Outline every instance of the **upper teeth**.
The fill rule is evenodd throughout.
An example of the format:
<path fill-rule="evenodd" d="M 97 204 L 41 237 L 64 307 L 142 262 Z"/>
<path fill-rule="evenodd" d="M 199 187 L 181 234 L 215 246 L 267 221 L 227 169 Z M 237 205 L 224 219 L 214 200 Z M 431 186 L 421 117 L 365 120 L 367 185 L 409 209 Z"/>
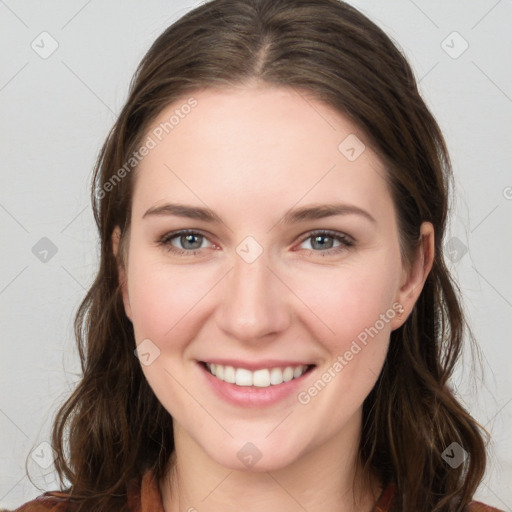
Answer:
<path fill-rule="evenodd" d="M 218 364 L 206 363 L 206 365 L 212 375 L 223 381 L 241 386 L 247 386 L 268 387 L 271 385 L 277 385 L 299 377 L 307 370 L 308 365 L 301 365 L 294 367 L 288 366 L 284 368 L 261 369 L 253 372 L 247 369 L 241 368 L 235 368 L 231 366 L 226 366 Z"/>

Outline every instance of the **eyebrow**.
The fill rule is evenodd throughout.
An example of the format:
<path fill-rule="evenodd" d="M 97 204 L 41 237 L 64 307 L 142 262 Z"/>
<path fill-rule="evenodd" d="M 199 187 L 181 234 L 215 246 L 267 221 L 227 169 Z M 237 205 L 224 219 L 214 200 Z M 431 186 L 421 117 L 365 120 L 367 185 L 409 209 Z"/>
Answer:
<path fill-rule="evenodd" d="M 314 205 L 289 210 L 284 214 L 281 221 L 285 224 L 291 224 L 303 221 L 320 219 L 333 216 L 354 214 L 362 216 L 373 223 L 377 222 L 375 218 L 365 210 L 354 205 L 339 203 L 330 203 L 326 204 Z M 169 215 L 194 219 L 215 224 L 224 224 L 222 218 L 209 208 L 194 206 L 195 207 L 174 203 L 169 203 L 164 205 L 148 209 L 143 215 L 143 219 L 149 216 L 165 216 Z"/>

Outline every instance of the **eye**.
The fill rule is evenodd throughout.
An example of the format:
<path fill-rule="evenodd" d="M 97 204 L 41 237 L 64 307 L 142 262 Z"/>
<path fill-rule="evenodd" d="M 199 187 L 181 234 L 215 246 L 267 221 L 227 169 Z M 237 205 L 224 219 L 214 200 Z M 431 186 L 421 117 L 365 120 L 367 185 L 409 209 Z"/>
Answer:
<path fill-rule="evenodd" d="M 350 237 L 343 233 L 326 230 L 321 230 L 309 233 L 307 237 L 302 240 L 301 244 L 309 243 L 309 247 L 305 247 L 305 249 L 311 251 L 319 253 L 326 253 L 329 255 L 339 253 L 355 245 L 355 241 Z"/>
<path fill-rule="evenodd" d="M 194 230 L 183 230 L 168 233 L 161 237 L 158 244 L 164 247 L 166 250 L 179 256 L 184 256 L 195 255 L 201 250 L 210 246 L 215 247 L 208 239 L 204 233 Z M 309 244 L 309 247 L 302 247 L 310 252 L 322 254 L 320 256 L 337 254 L 355 245 L 355 241 L 346 234 L 338 232 L 326 230 L 319 230 L 310 233 L 302 239 L 301 245 Z"/>
<path fill-rule="evenodd" d="M 199 250 L 209 246 L 203 244 L 209 241 L 204 234 L 200 232 L 191 230 L 183 230 L 181 231 L 173 232 L 165 234 L 159 241 L 159 244 L 165 247 L 170 252 L 180 255 L 195 255 L 197 250 Z"/>

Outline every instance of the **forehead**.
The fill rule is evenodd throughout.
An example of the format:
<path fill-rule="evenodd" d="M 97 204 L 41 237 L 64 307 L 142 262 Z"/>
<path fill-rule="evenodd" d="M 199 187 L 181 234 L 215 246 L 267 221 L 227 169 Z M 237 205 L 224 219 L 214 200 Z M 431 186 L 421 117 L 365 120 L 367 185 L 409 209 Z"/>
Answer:
<path fill-rule="evenodd" d="M 163 110 L 152 123 L 145 136 L 153 147 L 138 166 L 133 208 L 153 205 L 170 199 L 185 198 L 195 204 L 204 199 L 224 207 L 227 199 L 232 207 L 255 208 L 287 209 L 297 202 L 318 202 L 351 200 L 379 215 L 379 202 L 390 202 L 382 163 L 368 145 L 364 134 L 348 118 L 321 102 L 295 89 L 262 86 L 203 90 L 177 100 Z"/>

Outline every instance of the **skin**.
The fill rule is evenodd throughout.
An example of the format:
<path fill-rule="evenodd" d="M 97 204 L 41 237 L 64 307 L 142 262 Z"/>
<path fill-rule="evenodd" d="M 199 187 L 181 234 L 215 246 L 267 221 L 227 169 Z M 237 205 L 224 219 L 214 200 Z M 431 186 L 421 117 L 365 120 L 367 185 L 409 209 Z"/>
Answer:
<path fill-rule="evenodd" d="M 368 484 L 355 478 L 363 401 L 374 385 L 385 360 L 391 331 L 404 323 L 423 287 L 434 257 L 432 224 L 421 225 L 422 240 L 411 265 L 401 261 L 395 208 L 384 178 L 386 171 L 369 145 L 355 161 L 349 161 L 337 148 L 348 135 L 355 134 L 364 144 L 365 136 L 348 119 L 322 103 L 290 89 L 257 85 L 205 90 L 193 95 L 199 104 L 143 159 L 137 171 L 126 261 L 119 268 L 126 313 L 134 325 L 136 344 L 150 338 L 161 354 L 143 370 L 158 399 L 173 417 L 176 452 L 160 485 L 165 511 L 261 511 L 371 511 L 382 487 L 374 476 Z M 205 385 L 196 361 L 217 357 L 257 360 L 269 358 L 309 361 L 317 365 L 302 388 L 307 389 L 347 351 L 355 338 L 399 302 L 404 315 L 395 315 L 307 405 L 298 402 L 296 393 L 275 405 L 243 409 L 226 402 Z M 356 213 L 285 224 L 280 221 L 288 209 L 334 202 L 352 204 L 372 215 L 374 222 Z M 144 215 L 148 210 L 172 202 L 210 208 L 224 220 L 219 224 L 169 215 Z M 199 229 L 208 237 L 192 240 L 202 247 L 194 252 L 177 236 L 172 243 L 177 248 L 190 251 L 184 256 L 174 254 L 158 242 L 164 234 L 182 229 Z M 341 242 L 329 237 L 320 248 L 308 232 L 327 229 L 349 236 L 356 243 L 334 254 Z M 235 249 L 250 234 L 264 250 L 256 260 L 248 264 Z M 252 468 L 245 467 L 236 454 L 250 440 L 263 455 Z M 169 105 L 152 124 L 155 128 L 185 102 L 186 98 Z M 113 232 L 114 250 L 117 254 L 120 231 Z"/>

